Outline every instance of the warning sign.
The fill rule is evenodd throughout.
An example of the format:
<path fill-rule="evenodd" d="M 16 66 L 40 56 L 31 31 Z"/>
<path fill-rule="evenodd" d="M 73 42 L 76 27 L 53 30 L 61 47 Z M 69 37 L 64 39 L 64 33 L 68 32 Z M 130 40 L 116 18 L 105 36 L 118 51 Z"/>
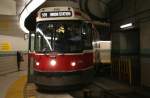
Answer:
<path fill-rule="evenodd" d="M 8 42 L 0 42 L 0 51 L 11 51 L 11 44 Z"/>

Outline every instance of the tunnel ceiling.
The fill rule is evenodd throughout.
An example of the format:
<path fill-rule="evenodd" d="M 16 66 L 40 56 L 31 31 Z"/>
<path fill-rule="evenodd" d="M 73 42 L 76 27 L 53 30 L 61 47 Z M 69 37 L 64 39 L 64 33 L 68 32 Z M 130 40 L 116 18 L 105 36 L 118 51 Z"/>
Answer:
<path fill-rule="evenodd" d="M 45 4 L 41 5 L 43 6 L 47 6 L 50 5 L 50 4 L 54 6 L 55 5 L 50 3 L 53 1 L 54 2 L 61 2 L 60 4 L 58 3 L 56 3 L 60 5 L 63 2 L 61 1 L 73 1 L 77 2 L 77 5 L 78 3 L 80 9 L 86 13 L 94 20 L 102 20 L 107 21 L 109 18 L 109 7 L 111 7 L 119 1 L 117 0 L 54 0 L 56 1 L 52 0 L 47 0 Z M 30 15 L 29 16 L 26 20 L 25 23 L 26 28 L 32 31 L 36 30 L 35 29 L 35 25 L 36 21 L 35 23 L 36 14 L 37 10 L 35 11 Z M 17 4 L 17 10 L 18 10 L 17 14 L 20 15 L 21 12 L 25 6 L 30 0 L 16 0 Z M 114 2 L 116 3 L 113 3 Z M 98 10 L 95 10 L 96 9 Z"/>
<path fill-rule="evenodd" d="M 106 20 L 109 16 L 109 12 L 108 8 L 109 10 L 108 3 L 112 0 L 80 0 L 80 8 L 85 12 L 89 14 L 89 17 L 90 15 L 92 19 L 99 20 Z"/>
<path fill-rule="evenodd" d="M 16 14 L 16 9 L 17 11 L 16 6 L 16 1 L 14 0 L 1 0 L 0 7 L 0 22 L 1 20 L 0 25 L 0 34 L 3 35 L 8 36 L 23 37 L 24 35 L 22 31 L 19 27 L 18 20 L 18 18 Z"/>

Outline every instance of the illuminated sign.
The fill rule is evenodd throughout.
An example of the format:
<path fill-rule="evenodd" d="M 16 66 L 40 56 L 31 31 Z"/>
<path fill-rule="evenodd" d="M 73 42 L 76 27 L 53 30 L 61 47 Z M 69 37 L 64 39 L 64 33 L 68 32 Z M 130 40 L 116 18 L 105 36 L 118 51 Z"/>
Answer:
<path fill-rule="evenodd" d="M 72 12 L 70 11 L 60 11 L 58 12 L 41 12 L 41 16 L 42 18 L 55 17 L 71 17 L 72 16 Z"/>
<path fill-rule="evenodd" d="M 11 49 L 11 44 L 8 42 L 1 42 L 0 45 L 0 51 L 10 51 Z"/>

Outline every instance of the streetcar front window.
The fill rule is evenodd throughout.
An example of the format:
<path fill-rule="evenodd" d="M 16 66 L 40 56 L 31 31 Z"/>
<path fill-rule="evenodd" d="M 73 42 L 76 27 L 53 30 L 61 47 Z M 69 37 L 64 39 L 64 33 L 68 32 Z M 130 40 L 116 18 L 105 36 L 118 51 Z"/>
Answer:
<path fill-rule="evenodd" d="M 45 22 L 40 22 L 37 24 L 36 31 L 37 31 L 36 34 L 35 51 L 40 52 L 52 52 L 50 51 L 59 52 L 64 52 L 62 53 L 71 52 L 69 53 L 77 52 L 81 52 L 85 49 L 83 48 L 92 48 L 90 35 L 88 29 L 87 27 L 86 29 L 85 23 L 84 23 L 80 21 L 43 21 Z"/>

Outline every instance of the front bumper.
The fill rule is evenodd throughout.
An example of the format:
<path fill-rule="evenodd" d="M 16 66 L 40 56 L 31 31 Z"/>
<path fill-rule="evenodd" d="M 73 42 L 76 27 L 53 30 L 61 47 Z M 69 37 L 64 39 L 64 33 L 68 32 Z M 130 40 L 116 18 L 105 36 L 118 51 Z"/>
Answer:
<path fill-rule="evenodd" d="M 49 87 L 58 87 L 65 86 L 69 87 L 67 86 L 79 85 L 83 85 L 89 83 L 93 80 L 94 74 L 94 69 L 92 68 L 89 69 L 80 71 L 70 72 L 54 72 L 56 73 L 48 72 L 39 72 L 35 71 L 34 74 L 34 80 L 35 84 Z"/>

